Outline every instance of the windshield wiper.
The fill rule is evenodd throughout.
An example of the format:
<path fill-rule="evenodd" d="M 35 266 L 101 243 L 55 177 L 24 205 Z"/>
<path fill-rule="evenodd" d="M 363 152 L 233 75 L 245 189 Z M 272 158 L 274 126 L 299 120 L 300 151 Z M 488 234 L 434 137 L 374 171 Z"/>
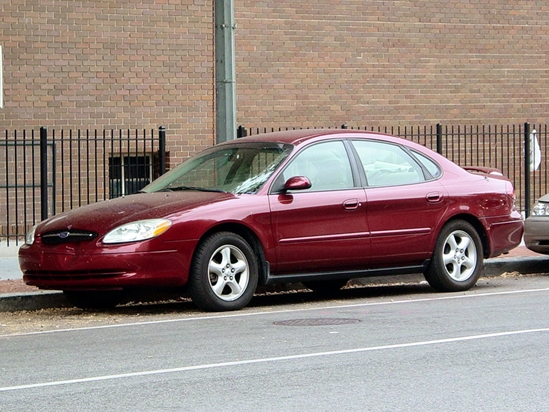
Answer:
<path fill-rule="evenodd" d="M 210 192 L 227 193 L 226 191 L 219 189 L 211 188 L 207 188 L 191 186 L 179 186 L 175 187 L 168 187 L 161 190 L 159 191 L 195 191 Z"/>

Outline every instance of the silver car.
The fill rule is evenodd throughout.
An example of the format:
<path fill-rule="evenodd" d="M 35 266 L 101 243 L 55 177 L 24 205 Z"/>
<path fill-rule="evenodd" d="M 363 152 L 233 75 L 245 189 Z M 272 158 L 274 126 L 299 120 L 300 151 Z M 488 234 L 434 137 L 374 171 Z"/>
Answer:
<path fill-rule="evenodd" d="M 549 254 L 549 194 L 540 197 L 533 208 L 529 217 L 525 220 L 524 235 L 525 244 L 527 248 L 535 252 L 545 254 Z"/>

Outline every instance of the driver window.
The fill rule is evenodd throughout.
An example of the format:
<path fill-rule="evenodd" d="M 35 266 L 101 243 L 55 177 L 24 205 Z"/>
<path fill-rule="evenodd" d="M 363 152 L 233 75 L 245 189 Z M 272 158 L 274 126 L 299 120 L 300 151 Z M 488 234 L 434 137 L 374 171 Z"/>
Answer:
<path fill-rule="evenodd" d="M 368 186 L 393 186 L 417 183 L 425 181 L 425 177 L 421 168 L 415 160 L 410 155 L 397 145 L 374 141 L 354 141 L 353 143 L 358 153 L 366 175 Z"/>
<path fill-rule="evenodd" d="M 351 169 L 347 153 L 344 146 L 343 142 L 339 141 L 316 144 L 302 151 L 289 165 L 284 172 L 284 180 L 296 176 L 305 176 L 311 181 L 312 187 L 306 191 L 319 191 L 345 189 L 354 188 Z"/>

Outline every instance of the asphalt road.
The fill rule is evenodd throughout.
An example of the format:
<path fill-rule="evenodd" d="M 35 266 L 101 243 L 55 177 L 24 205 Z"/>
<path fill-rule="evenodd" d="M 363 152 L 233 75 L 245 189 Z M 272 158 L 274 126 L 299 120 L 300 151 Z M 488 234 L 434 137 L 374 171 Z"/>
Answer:
<path fill-rule="evenodd" d="M 484 279 L 470 292 L 451 294 L 436 294 L 425 285 L 366 288 L 344 291 L 334 299 L 325 300 L 311 293 L 256 297 L 249 308 L 229 314 L 207 314 L 194 311 L 188 303 L 122 309 L 89 315 L 71 308 L 51 313 L 41 311 L 18 314 L 23 328 L 0 328 L 0 411 L 379 411 L 546 411 L 549 376 L 549 276 Z"/>

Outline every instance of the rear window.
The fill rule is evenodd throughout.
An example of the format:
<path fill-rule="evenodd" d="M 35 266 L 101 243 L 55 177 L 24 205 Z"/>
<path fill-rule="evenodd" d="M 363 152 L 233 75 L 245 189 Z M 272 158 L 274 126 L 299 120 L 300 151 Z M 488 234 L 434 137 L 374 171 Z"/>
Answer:
<path fill-rule="evenodd" d="M 441 176 L 442 174 L 442 170 L 438 164 L 433 161 L 433 160 L 421 153 L 416 151 L 412 151 L 414 155 L 418 160 L 427 170 L 433 178 L 437 178 Z"/>

